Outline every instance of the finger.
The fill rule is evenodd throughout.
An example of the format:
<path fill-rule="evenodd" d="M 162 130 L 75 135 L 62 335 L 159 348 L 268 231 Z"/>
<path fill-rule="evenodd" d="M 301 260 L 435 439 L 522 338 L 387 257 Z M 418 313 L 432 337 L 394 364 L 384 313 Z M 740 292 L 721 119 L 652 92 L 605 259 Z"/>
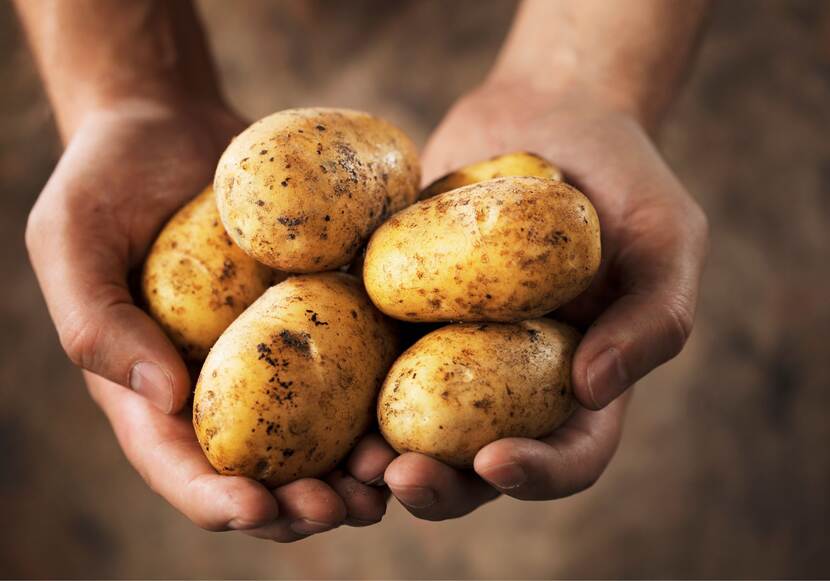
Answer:
<path fill-rule="evenodd" d="M 406 453 L 394 460 L 386 470 L 384 478 L 392 493 L 412 514 L 420 518 L 430 520 L 440 520 L 462 516 L 497 497 L 499 493 L 471 472 L 458 470 L 422 454 Z"/>
<path fill-rule="evenodd" d="M 174 346 L 150 317 L 134 305 L 127 286 L 128 256 L 126 237 L 111 217 L 97 214 L 89 208 L 77 208 L 94 201 L 69 199 L 82 197 L 58 195 L 57 189 L 74 186 L 62 182 L 60 166 L 47 186 L 37 207 L 32 213 L 27 231 L 27 244 L 34 268 L 63 347 L 72 361 L 83 368 L 118 384 L 132 388 L 166 413 L 179 411 L 190 393 L 190 382 L 187 370 Z M 60 164 L 71 163 L 71 151 Z M 125 240 L 112 238 L 113 231 Z M 105 236 L 95 233 L 107 230 Z"/>
<path fill-rule="evenodd" d="M 638 229 L 646 234 L 628 235 L 630 239 L 611 267 L 621 280 L 622 295 L 604 311 L 586 333 L 575 354 L 573 366 L 573 378 L 575 394 L 582 405 L 591 409 L 601 409 L 650 371 L 680 353 L 691 332 L 694 319 L 700 278 L 705 252 L 705 219 L 701 222 L 691 214 L 673 221 L 663 213 L 656 213 L 647 220 L 663 220 L 669 223 L 640 225 Z"/>
<path fill-rule="evenodd" d="M 346 508 L 347 514 L 345 522 L 351 526 L 367 526 L 381 521 L 386 511 L 387 506 L 386 502 L 387 498 L 386 490 L 364 484 L 342 471 L 336 470 L 324 479 L 341 498 Z"/>
<path fill-rule="evenodd" d="M 601 411 L 592 411 L 580 408 L 570 420 L 547 438 L 540 440 L 520 438 L 507 438 L 492 443 L 480 450 L 475 459 L 475 471 L 484 479 L 503 493 L 522 500 L 547 500 L 569 496 L 590 487 L 600 476 L 615 452 L 621 429 L 621 420 L 626 398 L 622 397 Z"/>
<path fill-rule="evenodd" d="M 329 485 L 317 479 L 304 478 L 275 489 L 273 493 L 280 507 L 280 517 L 273 522 L 258 528 L 246 530 L 246 534 L 256 537 L 281 542 L 291 542 L 338 527 L 345 520 L 347 513 L 343 501 Z"/>
<path fill-rule="evenodd" d="M 363 483 L 374 486 L 383 485 L 383 476 L 387 467 L 398 455 L 378 433 L 372 433 L 363 437 L 351 453 L 346 464 L 347 471 L 356 479 Z"/>
<path fill-rule="evenodd" d="M 127 458 L 153 490 L 200 527 L 213 531 L 254 528 L 275 520 L 278 515 L 277 503 L 269 491 L 257 482 L 243 477 L 221 476 L 210 466 L 196 439 L 189 415 L 166 416 L 144 399 L 100 377 L 85 372 L 85 377 L 91 393 L 106 415 Z"/>

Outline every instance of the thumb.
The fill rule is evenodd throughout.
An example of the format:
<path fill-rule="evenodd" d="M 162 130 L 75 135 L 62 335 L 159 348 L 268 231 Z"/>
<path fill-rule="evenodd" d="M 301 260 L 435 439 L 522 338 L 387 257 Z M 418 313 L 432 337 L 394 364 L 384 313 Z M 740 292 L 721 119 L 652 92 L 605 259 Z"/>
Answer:
<path fill-rule="evenodd" d="M 625 291 L 596 321 L 588 330 L 575 354 L 573 368 L 575 393 L 581 404 L 591 409 L 603 408 L 636 382 L 657 367 L 680 353 L 692 330 L 702 267 L 706 249 L 706 234 L 705 219 L 701 213 L 697 219 L 689 214 L 685 226 L 680 222 L 667 226 L 671 236 L 660 236 L 660 229 L 651 229 L 645 247 L 632 244 L 620 262 L 618 275 Z"/>
<path fill-rule="evenodd" d="M 83 218 L 75 217 L 63 207 L 53 204 L 51 209 L 47 197 L 32 211 L 26 233 L 26 241 L 32 263 L 63 347 L 70 359 L 78 366 L 135 391 L 149 400 L 166 414 L 181 410 L 190 393 L 190 378 L 186 367 L 174 346 L 156 323 L 140 309 L 134 305 L 127 286 L 127 241 L 111 240 L 112 233 L 120 231 L 116 224 L 94 224 L 110 233 L 97 235 Z"/>
<path fill-rule="evenodd" d="M 603 313 L 586 334 L 574 358 L 574 387 L 576 395 L 582 405 L 594 410 L 603 408 L 636 382 L 655 368 L 680 353 L 691 331 L 693 316 L 693 308 L 687 300 L 660 296 L 627 294 L 619 299 Z"/>

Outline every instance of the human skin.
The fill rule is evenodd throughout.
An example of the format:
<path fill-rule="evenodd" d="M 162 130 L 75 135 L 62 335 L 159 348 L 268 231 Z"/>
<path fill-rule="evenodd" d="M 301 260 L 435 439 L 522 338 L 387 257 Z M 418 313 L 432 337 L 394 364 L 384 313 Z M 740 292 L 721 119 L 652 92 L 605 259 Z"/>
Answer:
<path fill-rule="evenodd" d="M 59 2 L 21 0 L 16 4 L 35 53 L 66 149 L 31 213 L 25 235 L 30 256 L 62 344 L 71 360 L 84 369 L 89 391 L 108 418 L 128 459 L 151 487 L 196 524 L 210 530 L 240 529 L 251 535 L 279 541 L 291 541 L 344 524 L 359 526 L 380 521 L 386 509 L 388 490 L 367 486 L 341 469 L 321 479 L 305 479 L 271 490 L 248 478 L 217 476 L 199 447 L 185 404 L 192 387 L 186 366 L 162 330 L 134 302 L 127 285 L 129 273 L 139 267 L 157 232 L 171 215 L 212 181 L 215 164 L 231 137 L 247 126 L 223 101 L 192 5 L 187 2 L 98 0 Z M 360 466 L 379 475 L 371 457 Z M 370 436 L 357 449 L 372 445 L 377 436 Z"/>
<path fill-rule="evenodd" d="M 186 367 L 159 327 L 134 304 L 126 283 L 166 219 L 210 181 L 217 158 L 230 138 L 245 125 L 222 98 L 192 5 L 186 2 L 95 0 L 59 1 L 15 0 L 49 92 L 66 151 L 32 211 L 26 237 L 32 262 L 62 343 L 70 358 L 84 370 L 89 391 L 108 417 L 128 459 L 154 490 L 198 525 L 210 530 L 240 529 L 255 536 L 280 541 L 293 541 L 343 524 L 365 525 L 382 519 L 387 492 L 370 485 L 384 478 L 395 495 L 416 515 L 430 520 L 460 516 L 502 493 L 525 499 L 553 499 L 584 489 L 597 479 L 617 447 L 629 385 L 678 351 L 690 332 L 706 235 L 705 218 L 662 161 L 649 139 L 681 79 L 704 13 L 703 2 L 670 3 L 642 0 L 634 12 L 624 3 L 526 1 L 489 79 L 455 105 L 431 138 L 423 157 L 425 183 L 459 165 L 511 150 L 534 150 L 561 165 L 569 178 L 593 200 L 603 224 L 604 268 L 589 292 L 562 312 L 583 325 L 593 321 L 574 363 L 575 392 L 585 407 L 554 435 L 542 441 L 507 439 L 491 444 L 478 454 L 475 473 L 459 472 L 419 454 L 396 455 L 375 433 L 360 441 L 343 468 L 323 479 L 304 479 L 272 491 L 249 479 L 216 475 L 201 452 L 183 407 L 191 387 Z"/>
<path fill-rule="evenodd" d="M 531 151 L 542 155 L 563 169 L 566 179 L 585 193 L 596 207 L 602 227 L 602 268 L 589 289 L 577 299 L 557 311 L 555 315 L 586 330 L 573 362 L 574 391 L 581 406 L 567 423 L 541 441 L 511 437 L 489 444 L 476 455 L 473 472 L 459 471 L 420 454 L 406 453 L 390 462 L 384 478 L 393 493 L 416 517 L 437 520 L 462 516 L 502 493 L 523 500 L 550 500 L 580 492 L 596 482 L 615 453 L 632 384 L 681 351 L 691 331 L 707 241 L 707 223 L 704 214 L 669 169 L 651 140 L 681 80 L 705 12 L 706 2 L 667 3 L 660 0 L 638 2 L 634 11 L 628 3 L 584 2 L 549 2 L 534 0 L 524 2 L 503 49 L 487 80 L 455 104 L 431 136 L 423 155 L 424 184 L 465 164 L 512 151 Z"/>

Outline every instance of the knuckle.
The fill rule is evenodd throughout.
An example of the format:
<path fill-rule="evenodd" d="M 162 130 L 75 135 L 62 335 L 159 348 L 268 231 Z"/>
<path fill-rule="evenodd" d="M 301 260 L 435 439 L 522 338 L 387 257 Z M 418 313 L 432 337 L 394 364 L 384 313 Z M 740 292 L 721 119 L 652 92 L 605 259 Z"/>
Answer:
<path fill-rule="evenodd" d="M 694 205 L 694 219 L 698 229 L 704 238 L 708 238 L 710 230 L 710 225 L 709 220 L 707 215 L 700 205 L 696 203 Z"/>
<path fill-rule="evenodd" d="M 700 205 L 695 200 L 690 200 L 690 202 L 684 213 L 687 223 L 691 225 L 692 231 L 704 241 L 708 239 L 710 229 L 709 220 L 706 214 Z"/>
<path fill-rule="evenodd" d="M 694 317 L 692 310 L 685 302 L 678 301 L 667 304 L 663 310 L 664 326 L 664 343 L 669 359 L 674 357 L 681 352 L 692 332 Z"/>
<path fill-rule="evenodd" d="M 58 332 L 61 345 L 71 361 L 76 365 L 82 368 L 95 371 L 95 362 L 102 331 L 101 327 L 95 321 L 88 319 L 81 319 L 77 317 L 70 317 L 59 326 Z"/>
<path fill-rule="evenodd" d="M 26 248 L 31 257 L 33 256 L 37 248 L 37 243 L 42 237 L 42 233 L 44 230 L 42 212 L 39 205 L 37 203 L 29 213 L 25 229 L 24 238 Z"/>
<path fill-rule="evenodd" d="M 56 324 L 61 345 L 72 362 L 80 367 L 120 382 L 122 380 L 109 377 L 108 373 L 116 370 L 101 368 L 113 366 L 109 356 L 113 354 L 113 346 L 107 345 L 104 339 L 108 328 L 118 324 L 119 316 L 123 307 L 130 304 L 129 292 L 122 286 L 116 283 L 108 283 L 85 289 L 85 294 L 88 298 L 84 304 L 75 306 Z"/>
<path fill-rule="evenodd" d="M 709 251 L 709 243 L 711 228 L 708 217 L 704 211 L 700 206 L 696 205 L 697 211 L 697 230 L 699 235 L 701 251 L 701 258 L 704 260 Z"/>

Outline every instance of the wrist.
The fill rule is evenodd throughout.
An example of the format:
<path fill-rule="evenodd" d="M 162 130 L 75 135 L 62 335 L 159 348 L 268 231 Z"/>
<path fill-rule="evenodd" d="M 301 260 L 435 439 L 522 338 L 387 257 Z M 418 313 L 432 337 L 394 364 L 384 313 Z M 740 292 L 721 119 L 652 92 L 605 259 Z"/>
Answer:
<path fill-rule="evenodd" d="M 495 67 L 478 90 L 498 92 L 509 95 L 523 108 L 561 109 L 566 108 L 581 110 L 603 111 L 628 118 L 643 128 L 648 133 L 653 133 L 658 129 L 663 111 L 648 94 L 637 88 L 636 84 L 623 78 L 615 79 L 606 78 L 601 74 L 563 65 L 557 68 L 556 76 L 531 75 L 502 66 Z"/>
<path fill-rule="evenodd" d="M 511 110 L 507 115 L 524 121 L 556 113 L 561 114 L 567 113 L 569 117 L 594 118 L 609 116 L 623 118 L 637 126 L 647 133 L 653 133 L 657 128 L 658 120 L 641 107 L 633 100 L 621 93 L 607 91 L 582 79 L 561 77 L 559 81 L 542 83 L 534 80 L 511 75 L 491 75 L 480 85 L 468 94 L 467 98 L 488 100 L 502 108 Z"/>
<path fill-rule="evenodd" d="M 60 131 L 65 142 L 69 140 L 79 127 L 87 123 L 94 123 L 99 121 L 132 123 L 141 122 L 174 122 L 198 120 L 202 128 L 216 133 L 219 139 L 225 139 L 244 129 L 244 123 L 219 95 L 197 95 L 170 87 L 165 90 L 156 92 L 144 91 L 123 95 L 111 94 L 99 94 L 92 98 L 87 99 L 82 107 L 58 109 Z"/>

